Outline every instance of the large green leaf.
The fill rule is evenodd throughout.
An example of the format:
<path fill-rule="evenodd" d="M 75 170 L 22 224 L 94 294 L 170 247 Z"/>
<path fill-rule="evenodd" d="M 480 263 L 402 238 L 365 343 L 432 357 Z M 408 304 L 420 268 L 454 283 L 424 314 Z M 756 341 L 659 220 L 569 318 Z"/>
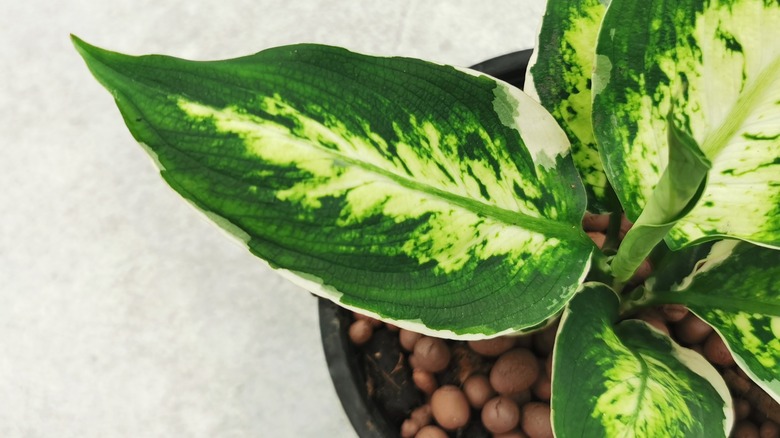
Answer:
<path fill-rule="evenodd" d="M 562 309 L 586 274 L 593 246 L 579 227 L 586 199 L 563 133 L 543 108 L 515 88 L 483 75 L 412 59 L 370 57 L 327 46 L 301 45 L 271 49 L 243 58 L 213 62 L 195 62 L 160 56 L 132 57 L 99 49 L 76 39 L 76 46 L 99 81 L 113 94 L 131 132 L 155 157 L 167 182 L 179 193 L 244 242 L 252 252 L 297 283 L 322 296 L 406 327 L 448 337 L 477 338 L 534 327 Z"/>
<path fill-rule="evenodd" d="M 595 46 L 600 25 L 607 8 L 609 0 L 549 0 L 536 45 L 526 77 L 525 91 L 542 103 L 561 125 L 570 140 L 574 162 L 580 173 L 589 198 L 588 210 L 595 212 L 617 211 L 619 207 L 605 174 L 594 135 L 591 118 L 592 112 L 591 75 L 595 57 Z"/>
<path fill-rule="evenodd" d="M 657 0 L 645 2 L 630 0 L 613 0 L 605 16 L 599 38 L 594 83 L 594 127 L 607 174 L 631 221 L 639 217 L 667 165 L 667 116 L 670 112 L 701 148 L 712 164 L 706 186 L 697 205 L 671 229 L 667 242 L 673 249 L 722 236 L 729 236 L 775 247 L 780 246 L 780 185 L 776 182 L 780 169 L 780 43 L 780 2 L 760 0 Z"/>
<path fill-rule="evenodd" d="M 721 376 L 701 355 L 678 345 L 643 321 L 633 320 L 618 321 L 619 298 L 611 289 L 599 283 L 586 283 L 564 312 L 557 336 L 553 359 L 552 398 L 551 402 L 553 426 L 557 437 L 707 437 L 727 436 L 733 424 L 732 404 L 730 395 Z"/>
<path fill-rule="evenodd" d="M 669 287 L 668 282 L 649 280 L 642 304 L 678 303 L 685 305 L 717 330 L 734 356 L 736 362 L 766 391 L 780 402 L 780 252 L 746 243 L 729 240 L 715 243 L 707 255 L 695 265 L 692 273 L 680 282 Z"/>

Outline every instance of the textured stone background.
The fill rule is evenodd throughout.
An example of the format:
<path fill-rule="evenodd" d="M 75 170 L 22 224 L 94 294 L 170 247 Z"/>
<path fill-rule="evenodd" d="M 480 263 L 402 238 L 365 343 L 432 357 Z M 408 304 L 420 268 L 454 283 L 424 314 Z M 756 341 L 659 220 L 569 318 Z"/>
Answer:
<path fill-rule="evenodd" d="M 155 52 L 202 60 L 245 55 L 271 46 L 300 42 L 339 44 L 365 53 L 414 56 L 457 65 L 469 65 L 491 57 L 532 46 L 543 8 L 543 0 L 489 1 L 207 0 L 203 1 L 97 0 L 5 2 L 0 15 L 0 325 L 0 437 L 354 437 L 329 380 L 319 339 L 315 298 L 277 277 L 193 210 L 162 182 L 149 160 L 127 132 L 109 95 L 94 81 L 69 42 L 69 32 L 103 47 L 135 54 Z"/>

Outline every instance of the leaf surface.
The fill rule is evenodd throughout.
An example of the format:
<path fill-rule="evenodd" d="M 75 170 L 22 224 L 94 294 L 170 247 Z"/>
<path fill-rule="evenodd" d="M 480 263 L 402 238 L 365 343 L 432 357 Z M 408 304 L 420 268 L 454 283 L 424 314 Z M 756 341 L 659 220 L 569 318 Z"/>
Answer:
<path fill-rule="evenodd" d="M 606 172 L 630 219 L 635 221 L 647 203 L 667 165 L 667 116 L 671 113 L 682 129 L 692 137 L 712 164 L 706 186 L 696 206 L 670 230 L 667 242 L 672 249 L 725 236 L 746 240 L 770 247 L 780 247 L 780 187 L 777 176 L 780 172 L 780 43 L 780 3 L 760 0 L 717 0 L 704 2 L 696 0 L 637 2 L 630 0 L 613 0 L 606 14 L 600 31 L 594 79 L 594 126 Z"/>
<path fill-rule="evenodd" d="M 525 91 L 539 101 L 555 118 L 564 130 L 570 140 L 574 162 L 580 173 L 589 198 L 588 211 L 597 212 L 618 211 L 620 207 L 609 185 L 601 161 L 592 126 L 592 105 L 591 78 L 595 57 L 595 47 L 601 22 L 609 2 L 604 0 L 549 0 L 538 38 L 538 43 L 526 76 Z"/>
<path fill-rule="evenodd" d="M 552 398 L 551 402 L 553 426 L 557 437 L 582 436 L 661 437 L 706 437 L 727 436 L 733 424 L 732 401 L 722 377 L 701 355 L 678 345 L 665 335 L 639 320 L 618 321 L 618 297 L 611 289 L 599 283 L 586 283 L 564 312 L 557 336 L 553 359 Z"/>
<path fill-rule="evenodd" d="M 714 327 L 724 340 L 737 363 L 760 386 L 780 403 L 780 252 L 738 241 L 728 240 L 715 243 L 705 257 L 695 265 L 693 271 L 677 284 L 673 284 L 669 290 L 659 289 L 665 281 L 649 281 L 646 301 L 650 303 L 674 302 L 685 305 L 701 318 Z"/>
<path fill-rule="evenodd" d="M 134 57 L 102 50 L 76 39 L 76 46 L 99 81 L 113 94 L 131 132 L 154 156 L 166 181 L 180 194 L 247 245 L 250 251 L 299 285 L 340 304 L 411 329 L 454 338 L 478 338 L 527 329 L 547 320 L 564 306 L 586 274 L 593 246 L 579 228 L 587 199 L 571 159 L 567 139 L 544 109 L 521 92 L 487 76 L 412 59 L 368 57 L 333 47 L 301 45 L 270 49 L 248 57 L 212 62 L 196 62 L 161 56 Z"/>

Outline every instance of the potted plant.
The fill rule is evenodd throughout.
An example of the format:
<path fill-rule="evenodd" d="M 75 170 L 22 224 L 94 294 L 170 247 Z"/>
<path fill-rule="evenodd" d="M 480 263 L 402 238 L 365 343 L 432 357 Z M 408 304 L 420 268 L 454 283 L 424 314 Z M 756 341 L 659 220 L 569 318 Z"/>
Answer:
<path fill-rule="evenodd" d="M 95 77 L 111 92 L 133 136 L 153 155 L 167 183 L 282 275 L 339 305 L 411 330 L 451 339 L 480 339 L 536 331 L 559 319 L 552 365 L 552 425 L 557 436 L 727 436 L 733 425 L 732 399 L 721 376 L 702 356 L 631 316 L 639 309 L 660 304 L 683 304 L 719 332 L 741 369 L 777 401 L 780 397 L 780 182 L 780 3 L 760 0 L 650 2 L 550 0 L 526 81 L 526 93 L 481 73 L 404 58 L 375 58 L 324 45 L 300 45 L 276 48 L 238 59 L 204 63 L 159 56 L 132 57 L 96 48 L 74 37 L 74 42 Z M 598 247 L 580 226 L 585 211 L 612 215 L 605 239 Z M 631 278 L 649 257 L 656 261 L 652 277 L 638 285 Z M 634 225 L 619 244 L 623 212 Z"/>

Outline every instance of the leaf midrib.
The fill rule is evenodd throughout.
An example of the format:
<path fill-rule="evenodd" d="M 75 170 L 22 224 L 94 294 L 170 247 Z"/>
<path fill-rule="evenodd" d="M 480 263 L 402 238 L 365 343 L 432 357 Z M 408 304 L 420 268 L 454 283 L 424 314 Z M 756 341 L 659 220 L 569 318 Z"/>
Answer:
<path fill-rule="evenodd" d="M 642 411 L 642 402 L 644 401 L 648 387 L 648 382 L 651 378 L 648 363 L 642 354 L 626 346 L 634 357 L 638 360 L 641 369 L 640 374 L 640 388 L 638 389 L 634 408 L 633 408 L 631 417 L 629 421 L 635 428 L 639 420 L 640 414 Z M 630 430 L 625 430 L 628 435 Z"/>
<path fill-rule="evenodd" d="M 408 177 L 381 168 L 377 166 L 344 154 L 339 151 L 319 146 L 315 142 L 303 141 L 310 147 L 317 148 L 326 152 L 349 164 L 384 177 L 407 189 L 434 196 L 470 212 L 495 219 L 512 226 L 516 226 L 548 236 L 562 237 L 569 240 L 580 234 L 577 226 L 571 225 L 545 218 L 538 218 L 519 212 L 512 211 L 482 202 L 478 200 L 446 191 L 427 184 L 420 183 Z"/>
<path fill-rule="evenodd" d="M 509 210 L 482 202 L 478 200 L 446 191 L 427 184 L 420 183 L 406 176 L 392 172 L 370 163 L 355 158 L 340 151 L 321 146 L 307 139 L 295 136 L 298 141 L 308 147 L 315 148 L 351 165 L 382 176 L 407 189 L 434 196 L 444 200 L 449 203 L 471 212 L 498 220 L 509 225 L 516 226 L 548 236 L 562 237 L 568 240 L 580 238 L 581 233 L 577 225 L 572 225 L 546 218 L 538 218 L 519 212 Z"/>

